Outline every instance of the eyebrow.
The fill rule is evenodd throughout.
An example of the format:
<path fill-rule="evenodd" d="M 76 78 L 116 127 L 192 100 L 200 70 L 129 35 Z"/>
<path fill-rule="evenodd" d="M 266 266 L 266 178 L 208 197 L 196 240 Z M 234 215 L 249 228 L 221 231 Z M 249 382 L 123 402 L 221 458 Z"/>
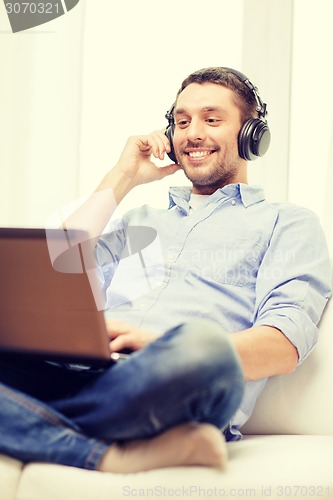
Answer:
<path fill-rule="evenodd" d="M 217 106 L 207 106 L 200 109 L 200 112 L 204 112 L 202 113 L 209 112 L 218 112 L 227 113 L 227 110 L 221 107 Z M 176 108 L 174 114 L 177 115 L 188 114 L 188 113 L 185 108 Z"/>

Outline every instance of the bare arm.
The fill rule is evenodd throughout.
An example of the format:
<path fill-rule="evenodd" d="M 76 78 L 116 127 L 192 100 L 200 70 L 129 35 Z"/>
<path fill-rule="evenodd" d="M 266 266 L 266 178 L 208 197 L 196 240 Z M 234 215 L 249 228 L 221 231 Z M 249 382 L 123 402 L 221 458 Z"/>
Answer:
<path fill-rule="evenodd" d="M 281 374 L 291 373 L 296 368 L 298 357 L 297 350 L 289 340 L 278 329 L 268 326 L 258 326 L 232 334 L 231 333 L 230 338 L 239 356 L 244 374 L 245 380 L 255 380 Z M 124 322 L 116 320 L 106 320 L 111 341 L 110 345 L 111 351 L 124 350 L 122 349 L 138 350 L 157 338 L 159 334 L 134 327 Z"/>
<path fill-rule="evenodd" d="M 162 132 L 157 131 L 149 135 L 130 137 L 127 142 L 116 165 L 107 173 L 95 191 L 81 207 L 72 215 L 67 220 L 64 225 L 65 229 L 74 228 L 84 229 L 89 232 L 90 236 L 97 239 L 101 234 L 120 201 L 137 185 L 159 180 L 174 173 L 179 169 L 178 165 L 173 164 L 159 168 L 151 160 L 151 156 L 156 158 L 163 159 L 165 152 L 170 151 L 169 141 Z"/>
<path fill-rule="evenodd" d="M 296 349 L 292 343 L 287 339 L 280 330 L 269 326 L 258 326 L 232 334 L 231 339 L 241 360 L 244 376 L 246 380 L 255 380 L 281 374 L 288 374 L 295 370 L 298 360 L 298 354 Z"/>

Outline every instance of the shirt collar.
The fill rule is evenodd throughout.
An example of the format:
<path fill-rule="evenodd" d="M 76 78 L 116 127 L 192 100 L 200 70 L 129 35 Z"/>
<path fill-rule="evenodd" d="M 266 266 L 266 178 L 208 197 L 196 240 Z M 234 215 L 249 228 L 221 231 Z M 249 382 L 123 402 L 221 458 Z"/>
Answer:
<path fill-rule="evenodd" d="M 175 206 L 177 206 L 183 210 L 187 213 L 188 213 L 189 207 L 189 203 L 191 192 L 191 187 L 184 186 L 180 187 L 176 186 L 175 187 L 171 187 L 169 190 L 169 209 L 170 209 Z"/>
<path fill-rule="evenodd" d="M 227 197 L 234 198 L 239 197 L 245 208 L 262 201 L 265 200 L 264 190 L 259 186 L 251 185 L 240 183 L 236 183 L 227 185 L 219 189 L 212 194 L 209 199 L 209 203 L 216 203 Z M 188 205 L 191 193 L 191 186 L 183 186 L 181 187 L 171 187 L 169 191 L 169 209 L 175 206 L 177 206 L 187 212 L 188 212 Z"/>
<path fill-rule="evenodd" d="M 222 191 L 226 195 L 233 197 L 240 197 L 241 200 L 245 208 L 262 201 L 265 200 L 265 195 L 263 190 L 260 186 L 244 184 L 245 183 L 237 183 L 235 184 L 231 184 L 226 186 L 217 191 Z"/>

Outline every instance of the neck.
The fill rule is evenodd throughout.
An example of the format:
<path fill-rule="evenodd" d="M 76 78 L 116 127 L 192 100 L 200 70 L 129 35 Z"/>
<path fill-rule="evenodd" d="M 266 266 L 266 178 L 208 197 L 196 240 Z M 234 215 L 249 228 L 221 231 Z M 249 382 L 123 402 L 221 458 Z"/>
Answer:
<path fill-rule="evenodd" d="M 234 178 L 229 181 L 223 183 L 219 183 L 212 185 L 194 185 L 193 183 L 192 192 L 194 194 L 209 195 L 222 188 L 226 186 L 227 185 L 237 183 L 248 184 L 248 182 L 247 178 L 241 178 L 237 176 L 237 178 Z"/>

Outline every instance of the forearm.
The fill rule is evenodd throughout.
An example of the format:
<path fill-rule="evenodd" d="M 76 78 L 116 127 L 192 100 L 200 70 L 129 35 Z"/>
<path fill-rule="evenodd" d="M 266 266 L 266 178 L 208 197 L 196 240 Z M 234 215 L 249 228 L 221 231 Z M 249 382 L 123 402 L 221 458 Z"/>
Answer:
<path fill-rule="evenodd" d="M 151 156 L 156 158 L 163 159 L 165 152 L 171 150 L 166 136 L 160 131 L 158 131 L 148 136 L 134 136 L 129 138 L 117 164 L 109 171 L 95 191 L 88 199 L 74 214 L 69 217 L 63 225 L 64 228 L 83 229 L 89 232 L 91 239 L 98 239 L 119 203 L 133 188 L 139 185 L 162 179 L 167 175 L 171 175 L 179 169 L 178 165 L 172 164 L 159 169 L 151 160 Z"/>
<path fill-rule="evenodd" d="M 120 202 L 132 188 L 130 181 L 115 168 L 107 174 L 97 188 L 89 197 L 72 215 L 68 217 L 63 226 L 66 229 L 82 229 L 88 232 L 91 239 L 98 239 Z"/>
<path fill-rule="evenodd" d="M 231 339 L 241 360 L 244 376 L 246 380 L 256 380 L 276 375 L 290 373 L 295 370 L 298 360 L 297 348 L 277 329 L 269 326 L 258 326 L 232 334 Z"/>

